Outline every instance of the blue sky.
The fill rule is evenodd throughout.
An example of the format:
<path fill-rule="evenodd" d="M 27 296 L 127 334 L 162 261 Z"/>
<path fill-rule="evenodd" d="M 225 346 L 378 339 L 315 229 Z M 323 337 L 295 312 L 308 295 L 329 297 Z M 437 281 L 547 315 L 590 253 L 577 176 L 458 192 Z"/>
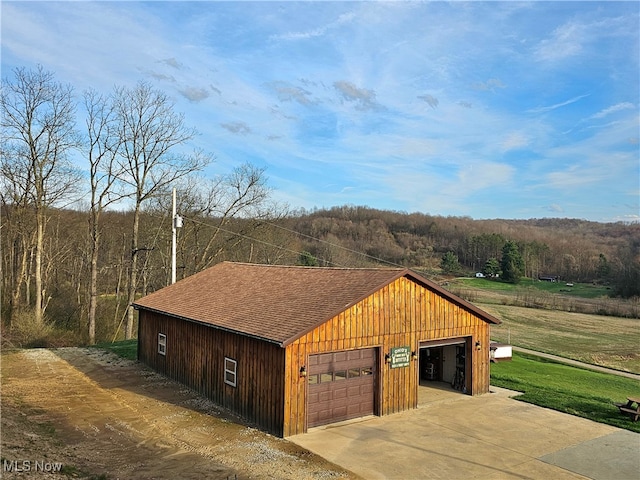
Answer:
<path fill-rule="evenodd" d="M 640 43 L 639 2 L 143 2 L 1 2 L 2 75 L 6 78 L 15 66 L 33 67 L 39 63 L 80 92 L 89 86 L 108 93 L 115 85 L 133 86 L 139 79 L 151 82 L 171 96 L 189 124 L 201 132 L 191 146 L 204 149 L 217 157 L 206 174 L 221 174 L 246 161 L 265 168 L 275 198 L 293 208 L 328 207 L 347 204 L 399 211 L 481 218 L 523 218 L 566 217 L 602 221 L 640 221 Z"/>

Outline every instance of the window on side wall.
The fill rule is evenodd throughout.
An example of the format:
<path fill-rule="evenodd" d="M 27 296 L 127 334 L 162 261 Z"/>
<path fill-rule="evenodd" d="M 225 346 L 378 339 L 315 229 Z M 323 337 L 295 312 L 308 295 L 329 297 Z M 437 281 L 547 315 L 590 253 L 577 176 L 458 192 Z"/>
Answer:
<path fill-rule="evenodd" d="M 158 337 L 158 354 L 166 356 L 166 335 L 159 332 Z"/>
<path fill-rule="evenodd" d="M 232 387 L 236 387 L 237 383 L 237 361 L 227 357 L 224 357 L 224 382 Z"/>

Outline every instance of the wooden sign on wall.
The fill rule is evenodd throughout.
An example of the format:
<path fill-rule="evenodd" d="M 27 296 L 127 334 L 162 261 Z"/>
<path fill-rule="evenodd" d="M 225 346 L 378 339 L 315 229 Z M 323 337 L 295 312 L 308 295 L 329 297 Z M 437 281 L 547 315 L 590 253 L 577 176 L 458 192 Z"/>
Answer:
<path fill-rule="evenodd" d="M 408 346 L 399 347 L 391 348 L 391 368 L 407 367 L 410 365 L 411 355 L 411 348 Z"/>

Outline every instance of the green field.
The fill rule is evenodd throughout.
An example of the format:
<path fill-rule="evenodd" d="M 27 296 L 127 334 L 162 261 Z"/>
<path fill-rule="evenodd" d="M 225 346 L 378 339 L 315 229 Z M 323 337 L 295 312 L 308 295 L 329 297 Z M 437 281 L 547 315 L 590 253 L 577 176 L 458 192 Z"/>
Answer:
<path fill-rule="evenodd" d="M 509 362 L 503 362 L 491 365 L 491 384 L 500 387 L 525 393 L 514 398 L 530 403 L 640 433 L 640 422 L 632 422 L 630 418 L 621 414 L 614 403 L 626 401 L 627 396 L 640 396 L 640 383 L 635 380 L 608 374 L 590 371 L 557 363 L 523 354 L 514 353 L 513 360 Z"/>
<path fill-rule="evenodd" d="M 607 287 L 588 284 L 576 284 L 571 288 L 560 282 L 544 282 L 525 279 L 517 285 L 481 278 L 458 278 L 449 282 L 447 288 L 500 319 L 502 324 L 491 327 L 491 336 L 493 340 L 588 363 L 640 374 L 640 319 L 638 315 L 638 301 L 609 298 Z"/>
<path fill-rule="evenodd" d="M 542 281 L 524 278 L 517 284 L 503 282 L 486 278 L 458 278 L 454 282 L 466 287 L 502 293 L 514 294 L 523 289 L 528 288 L 532 288 L 544 292 L 579 298 L 587 298 L 591 299 L 609 296 L 611 290 L 607 286 L 584 283 L 576 283 L 571 286 L 567 286 L 565 282 L 554 282 Z"/>
<path fill-rule="evenodd" d="M 477 303 L 479 307 L 503 321 L 502 325 L 491 325 L 491 336 L 493 340 L 577 360 L 588 363 L 640 374 L 640 319 L 614 317 L 501 305 Z"/>

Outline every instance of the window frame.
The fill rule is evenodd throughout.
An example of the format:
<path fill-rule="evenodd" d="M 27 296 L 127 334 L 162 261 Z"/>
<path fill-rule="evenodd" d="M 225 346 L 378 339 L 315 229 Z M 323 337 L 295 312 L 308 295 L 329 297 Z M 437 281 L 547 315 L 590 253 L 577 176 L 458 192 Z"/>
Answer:
<path fill-rule="evenodd" d="M 224 378 L 224 383 L 233 387 L 237 387 L 237 360 L 224 356 L 224 373 L 223 380 Z"/>
<path fill-rule="evenodd" d="M 163 355 L 161 356 L 166 356 L 167 346 L 167 335 L 159 332 L 158 335 L 158 354 Z"/>

